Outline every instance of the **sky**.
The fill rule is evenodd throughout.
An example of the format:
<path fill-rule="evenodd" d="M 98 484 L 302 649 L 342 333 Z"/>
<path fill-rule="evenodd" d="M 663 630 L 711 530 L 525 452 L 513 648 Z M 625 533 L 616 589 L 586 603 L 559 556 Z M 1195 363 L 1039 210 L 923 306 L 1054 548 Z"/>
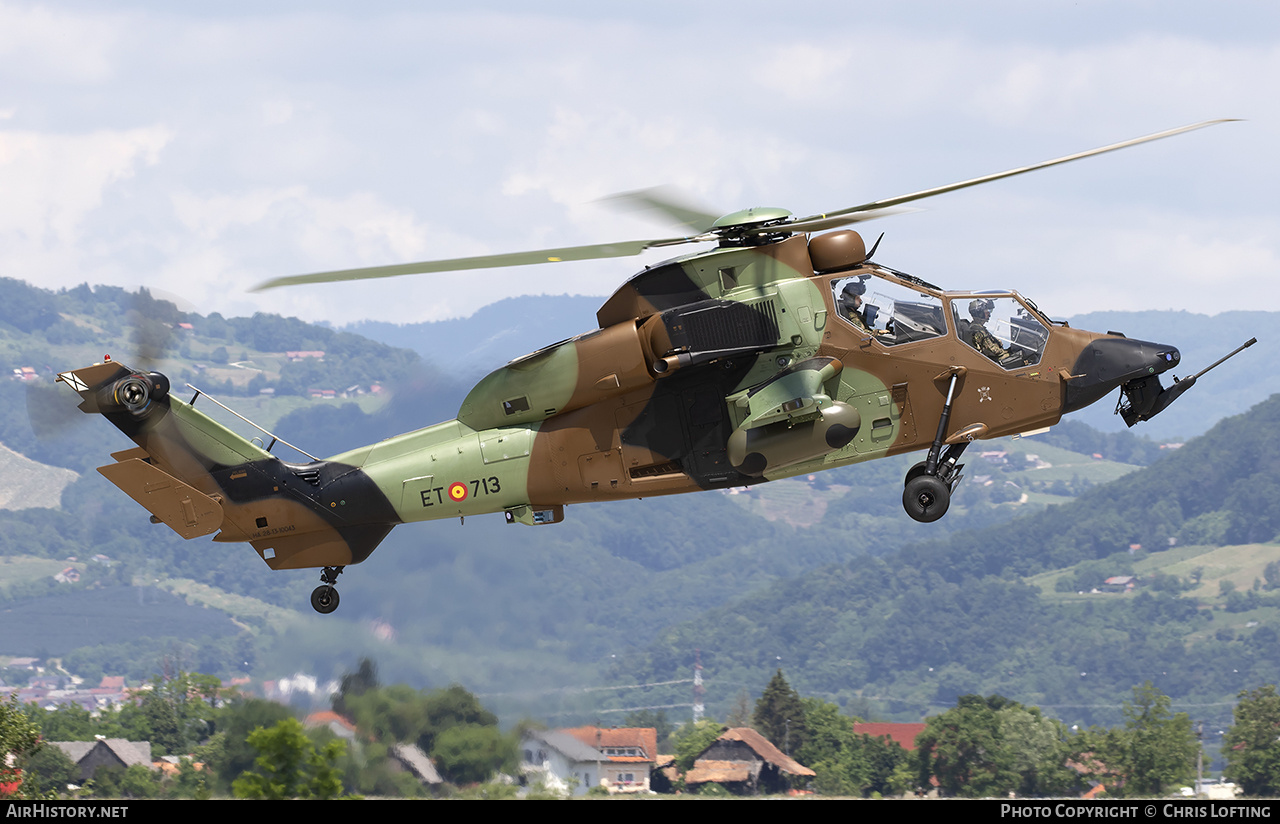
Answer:
<path fill-rule="evenodd" d="M 870 240 L 885 232 L 876 260 L 951 289 L 1018 289 L 1054 318 L 1103 309 L 1221 311 L 1280 308 L 1280 178 L 1273 152 L 1280 143 L 1280 6 L 1272 2 L 1062 2 L 759 2 L 325 3 L 0 2 L 0 274 L 52 288 L 99 283 L 178 294 L 199 311 L 236 315 L 270 312 L 339 324 L 370 318 L 401 323 L 465 316 L 503 297 L 526 294 L 609 294 L 638 268 L 674 255 L 663 248 L 638 257 L 249 292 L 263 279 L 306 272 L 685 234 L 682 230 L 600 202 L 615 193 L 665 184 L 711 213 L 774 205 L 805 215 L 924 189 L 1208 119 L 1242 120 L 930 200 L 920 212 L 860 224 Z"/>

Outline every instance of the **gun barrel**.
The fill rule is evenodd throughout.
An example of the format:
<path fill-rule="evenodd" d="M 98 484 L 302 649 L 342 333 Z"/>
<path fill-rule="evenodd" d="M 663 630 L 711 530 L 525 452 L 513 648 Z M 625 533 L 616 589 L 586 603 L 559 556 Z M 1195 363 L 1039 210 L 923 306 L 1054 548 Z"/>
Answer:
<path fill-rule="evenodd" d="M 1255 344 L 1258 340 L 1254 337 L 1230 353 L 1194 375 L 1189 380 L 1193 380 L 1197 379 L 1227 360 L 1243 351 L 1245 349 Z"/>

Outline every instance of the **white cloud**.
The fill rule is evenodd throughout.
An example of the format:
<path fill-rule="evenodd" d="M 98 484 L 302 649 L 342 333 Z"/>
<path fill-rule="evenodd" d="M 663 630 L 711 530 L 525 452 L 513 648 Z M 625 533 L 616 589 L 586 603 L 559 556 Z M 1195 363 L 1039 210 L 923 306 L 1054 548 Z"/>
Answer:
<path fill-rule="evenodd" d="M 4 65 L 7 82 L 37 79 L 43 81 L 51 79 L 98 83 L 111 79 L 119 45 L 124 30 L 123 21 L 116 16 L 78 13 L 70 10 L 54 10 L 45 6 L 4 3 L 0 5 L 0 65 Z"/>
<path fill-rule="evenodd" d="M 923 188 L 1209 117 L 1247 117 L 1236 124 L 930 202 L 928 214 L 869 225 L 867 234 L 888 231 L 883 259 L 959 287 L 1016 286 L 1049 303 L 1036 272 L 1070 272 L 1054 244 L 1070 238 L 1115 268 L 1175 270 L 1181 261 L 1231 258 L 1234 271 L 1256 273 L 1276 257 L 1269 233 L 1240 228 L 1274 225 L 1280 41 L 1260 7 L 1236 25 L 1226 11 L 1205 25 L 1184 14 L 1148 15 L 1139 4 L 977 5 L 961 13 L 948 3 L 858 9 L 837 3 L 804 3 L 764 24 L 767 5 L 699 6 L 673 18 L 660 7 L 602 7 L 590 15 L 553 5 L 531 12 L 401 10 L 213 13 L 53 11 L 48 7 L 0 5 L 0 74 L 17 79 L 0 91 L 0 185 L 17 195 L 0 201 L 0 269 L 46 282 L 189 282 L 207 311 L 285 311 L 342 322 L 367 314 L 411 321 L 466 312 L 511 293 L 568 291 L 606 294 L 640 265 L 633 259 L 323 287 L 259 296 L 238 291 L 266 277 L 307 271 L 678 234 L 678 230 L 613 213 L 594 201 L 614 192 L 669 183 L 714 211 L 772 204 L 808 214 Z M 1064 302 L 1093 300 L 1096 292 L 1061 290 Z"/>
<path fill-rule="evenodd" d="M 96 131 L 85 134 L 49 134 L 27 131 L 0 131 L 0 190 L 5 194 L 0 200 L 0 235 L 11 243 L 52 244 L 72 244 L 81 241 L 79 230 L 86 216 L 101 206 L 106 190 L 114 184 L 133 175 L 139 166 L 155 164 L 162 150 L 173 136 L 164 126 L 151 126 L 121 131 Z"/>

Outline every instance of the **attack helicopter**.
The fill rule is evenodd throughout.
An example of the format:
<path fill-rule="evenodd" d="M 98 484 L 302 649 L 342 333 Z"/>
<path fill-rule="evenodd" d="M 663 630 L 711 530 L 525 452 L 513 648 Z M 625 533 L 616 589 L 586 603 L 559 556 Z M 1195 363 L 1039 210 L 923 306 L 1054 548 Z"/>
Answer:
<path fill-rule="evenodd" d="M 365 561 L 396 524 L 501 512 L 508 523 L 538 526 L 560 523 L 566 505 L 746 486 L 902 453 L 926 452 L 904 477 L 903 506 L 910 518 L 927 523 L 943 517 L 962 477 L 962 456 L 971 441 L 1036 432 L 1120 389 L 1117 411 L 1129 426 L 1156 416 L 1204 373 L 1163 386 L 1160 376 L 1180 364 L 1175 346 L 1076 329 L 1051 318 L 1016 291 L 950 291 L 876 261 L 859 233 L 844 226 L 888 214 L 910 202 L 1214 125 L 1218 119 L 952 184 L 798 219 L 785 209 L 751 208 L 713 219 L 646 192 L 631 197 L 695 227 L 688 236 L 310 274 L 267 281 L 259 289 L 323 282 L 635 255 L 648 249 L 707 242 L 716 246 L 642 269 L 605 301 L 597 313 L 598 328 L 511 361 L 483 378 L 466 396 L 455 419 L 332 456 L 291 463 L 271 453 L 278 437 L 246 439 L 198 410 L 199 389 L 189 401 L 178 398 L 166 375 L 107 361 L 58 375 L 81 396 L 81 411 L 101 414 L 137 444 L 98 471 L 184 539 L 216 533 L 214 542 L 248 542 L 272 569 L 322 568 L 321 583 L 310 596 L 315 610 L 330 614 L 340 602 L 334 583 L 345 567 Z"/>

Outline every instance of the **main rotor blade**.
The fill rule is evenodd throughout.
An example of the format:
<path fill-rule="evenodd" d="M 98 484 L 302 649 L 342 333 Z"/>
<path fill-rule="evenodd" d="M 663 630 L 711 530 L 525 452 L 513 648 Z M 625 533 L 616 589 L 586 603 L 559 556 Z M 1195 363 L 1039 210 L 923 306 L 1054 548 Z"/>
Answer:
<path fill-rule="evenodd" d="M 405 275 L 519 266 L 551 262 L 589 260 L 638 255 L 647 249 L 718 239 L 724 232 L 707 232 L 699 229 L 710 215 L 674 202 L 652 189 L 617 196 L 659 211 L 700 232 L 689 237 L 631 241 L 393 265 L 340 270 L 274 278 L 252 288 L 255 292 L 278 287 L 314 283 L 370 279 Z M 750 235 L 792 231 L 815 231 L 832 228 L 893 213 L 893 207 L 941 194 L 1160 139 L 1232 120 L 1220 118 L 1149 135 L 1031 165 L 896 197 L 780 223 L 771 223 L 747 229 L 741 233 Z"/>
<path fill-rule="evenodd" d="M 774 225 L 768 225 L 751 231 L 750 234 L 764 234 L 777 231 L 781 228 L 791 232 L 809 232 L 822 231 L 856 223 L 901 214 L 918 212 L 924 210 L 910 207 L 888 207 L 869 210 L 835 217 L 806 218 L 801 220 Z"/>
<path fill-rule="evenodd" d="M 707 212 L 692 205 L 683 200 L 681 194 L 666 185 L 633 191 L 620 193 L 601 198 L 601 202 L 635 211 L 653 211 L 696 233 L 701 233 L 709 230 L 720 215 Z"/>
<path fill-rule="evenodd" d="M 1125 148 L 1226 122 L 1232 122 L 1237 119 L 1229 118 L 1206 121 L 1153 134 L 1034 164 L 900 196 L 872 202 L 831 212 L 801 218 L 795 223 L 805 223 L 883 209 L 1033 171 Z"/>
<path fill-rule="evenodd" d="M 552 262 L 574 261 L 634 256 L 650 248 L 676 245 L 715 238 L 695 236 L 693 237 L 630 241 L 451 259 L 323 272 L 275 278 L 259 284 L 250 290 L 256 292 L 278 287 L 304 284 L 382 278 L 404 275 L 518 266 Z"/>

